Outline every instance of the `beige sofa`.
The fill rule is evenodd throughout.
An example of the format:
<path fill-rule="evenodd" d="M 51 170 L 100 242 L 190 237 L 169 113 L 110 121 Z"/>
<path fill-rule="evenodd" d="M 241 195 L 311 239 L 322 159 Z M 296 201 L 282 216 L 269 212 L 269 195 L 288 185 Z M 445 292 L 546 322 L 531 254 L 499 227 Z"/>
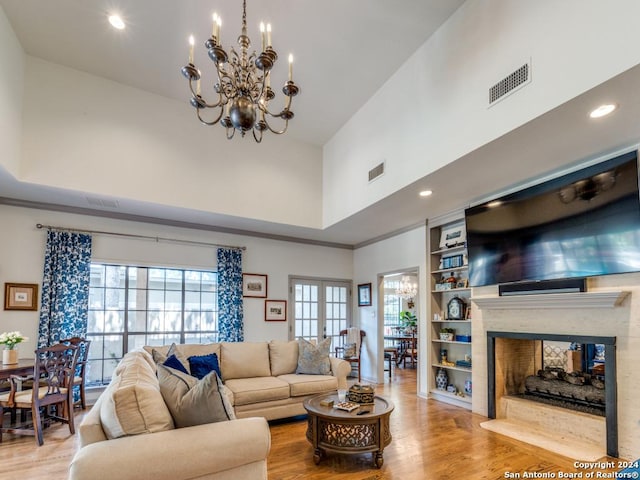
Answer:
<path fill-rule="evenodd" d="M 89 479 L 96 480 L 117 478 L 123 480 L 145 478 L 164 479 L 208 479 L 267 478 L 266 461 L 270 446 L 270 435 L 267 420 L 289 417 L 306 413 L 301 403 L 308 397 L 346 387 L 350 365 L 343 360 L 331 358 L 331 375 L 307 375 L 295 374 L 298 356 L 298 342 L 277 342 L 273 341 L 176 346 L 181 359 L 213 353 L 218 355 L 222 376 L 237 418 L 233 420 L 175 429 L 168 409 L 162 398 L 156 373 L 156 365 L 150 353 L 155 348 L 159 354 L 166 354 L 170 346 L 150 347 L 126 355 L 115 370 L 112 381 L 78 427 L 80 447 L 70 466 L 70 480 Z"/>

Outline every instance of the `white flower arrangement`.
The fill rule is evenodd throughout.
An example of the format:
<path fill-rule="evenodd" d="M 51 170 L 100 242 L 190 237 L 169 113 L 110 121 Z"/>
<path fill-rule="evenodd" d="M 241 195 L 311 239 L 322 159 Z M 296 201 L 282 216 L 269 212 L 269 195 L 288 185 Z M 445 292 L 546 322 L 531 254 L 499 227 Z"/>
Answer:
<path fill-rule="evenodd" d="M 13 350 L 16 345 L 24 341 L 28 340 L 28 337 L 24 336 L 18 330 L 13 332 L 4 332 L 0 334 L 0 344 L 4 344 L 8 350 Z"/>

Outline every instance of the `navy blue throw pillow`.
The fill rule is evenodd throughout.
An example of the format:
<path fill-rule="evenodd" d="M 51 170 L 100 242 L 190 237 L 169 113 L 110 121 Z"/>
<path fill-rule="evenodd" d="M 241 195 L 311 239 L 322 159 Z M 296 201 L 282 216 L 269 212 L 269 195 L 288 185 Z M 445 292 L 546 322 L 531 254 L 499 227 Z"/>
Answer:
<path fill-rule="evenodd" d="M 190 374 L 189 373 L 184 366 L 178 359 L 174 353 L 173 355 L 169 356 L 163 363 L 163 365 L 180 371 L 186 374 Z"/>
<path fill-rule="evenodd" d="M 206 355 L 189 357 L 188 360 L 192 376 L 201 379 L 212 371 L 216 371 L 218 377 L 222 378 L 219 365 L 217 354 L 213 353 Z"/>

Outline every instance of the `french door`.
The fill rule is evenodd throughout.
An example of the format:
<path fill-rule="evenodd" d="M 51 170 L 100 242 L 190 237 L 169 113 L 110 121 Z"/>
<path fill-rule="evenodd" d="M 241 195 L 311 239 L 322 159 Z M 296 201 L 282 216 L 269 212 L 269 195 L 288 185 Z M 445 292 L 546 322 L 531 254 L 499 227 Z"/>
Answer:
<path fill-rule="evenodd" d="M 347 328 L 351 323 L 351 282 L 342 281 L 298 278 L 291 277 L 290 282 L 290 305 L 292 305 L 292 313 L 289 327 L 290 339 L 304 338 L 310 341 L 319 341 L 328 337 L 332 338 L 331 352 L 338 344 L 339 331 Z"/>

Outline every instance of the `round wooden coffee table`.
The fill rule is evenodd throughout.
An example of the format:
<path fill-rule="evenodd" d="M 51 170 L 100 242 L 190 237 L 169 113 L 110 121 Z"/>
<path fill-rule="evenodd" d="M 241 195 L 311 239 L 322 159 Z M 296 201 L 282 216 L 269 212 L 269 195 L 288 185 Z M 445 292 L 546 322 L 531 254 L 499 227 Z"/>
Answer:
<path fill-rule="evenodd" d="M 391 401 L 379 396 L 375 396 L 374 404 L 364 405 L 350 412 L 320 405 L 321 400 L 328 399 L 338 403 L 337 394 L 323 394 L 305 400 L 303 405 L 308 413 L 308 425 L 306 436 L 314 449 L 314 462 L 318 464 L 327 451 L 351 454 L 372 452 L 375 467 L 381 468 L 383 464 L 383 449 L 391 443 L 392 438 L 389 426 L 389 417 L 395 406 Z"/>

